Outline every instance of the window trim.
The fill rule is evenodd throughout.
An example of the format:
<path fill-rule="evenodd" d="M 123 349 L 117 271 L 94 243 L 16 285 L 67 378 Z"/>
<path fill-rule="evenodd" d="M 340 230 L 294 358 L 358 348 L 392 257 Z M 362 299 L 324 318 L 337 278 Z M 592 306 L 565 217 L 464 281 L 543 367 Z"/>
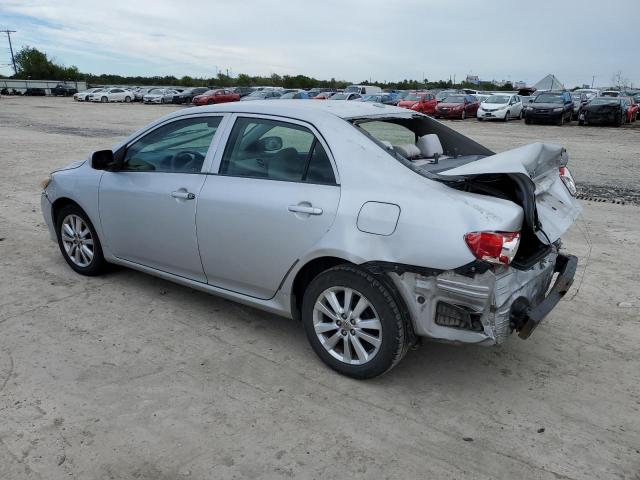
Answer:
<path fill-rule="evenodd" d="M 294 118 L 275 115 L 247 113 L 233 113 L 226 124 L 225 130 L 221 135 L 220 141 L 214 157 L 212 167 L 208 173 L 214 175 L 227 176 L 237 178 L 248 178 L 272 181 L 280 181 L 292 183 L 332 186 L 340 186 L 340 179 L 336 163 L 332 152 L 323 136 L 314 125 L 308 122 Z M 222 159 L 232 132 L 238 118 L 255 118 L 294 124 L 309 129 L 315 138 L 315 142 L 319 142 L 323 147 L 332 167 L 334 176 L 334 183 L 322 183 L 306 181 L 294 181 L 273 179 L 262 177 L 255 177 L 231 175 L 220 173 Z"/>
<path fill-rule="evenodd" d="M 119 147 L 115 154 L 125 156 L 128 149 L 134 144 L 143 138 L 160 128 L 179 121 L 210 117 L 221 117 L 220 123 L 209 145 L 201 170 L 198 172 L 183 172 L 136 170 L 120 170 L 119 173 L 153 173 L 176 174 L 199 175 L 208 174 L 214 156 L 220 144 L 220 140 L 229 120 L 230 115 L 227 113 L 212 113 L 192 114 L 173 117 L 156 124 L 145 130 L 140 132 L 134 137 Z"/>

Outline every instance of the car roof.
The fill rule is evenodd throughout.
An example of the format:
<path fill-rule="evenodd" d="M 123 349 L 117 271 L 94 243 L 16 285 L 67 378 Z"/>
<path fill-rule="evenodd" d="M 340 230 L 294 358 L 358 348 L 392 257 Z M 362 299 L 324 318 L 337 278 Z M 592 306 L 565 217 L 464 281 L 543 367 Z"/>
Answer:
<path fill-rule="evenodd" d="M 290 117 L 307 121 L 311 123 L 323 117 L 333 116 L 345 119 L 372 116 L 397 115 L 405 116 L 415 114 L 417 112 L 409 112 L 404 108 L 364 102 L 330 101 L 302 103 L 298 101 L 285 99 L 277 102 L 270 101 L 234 102 L 203 106 L 180 110 L 171 114 L 170 117 L 175 117 L 197 113 L 232 113 L 263 114 Z"/>

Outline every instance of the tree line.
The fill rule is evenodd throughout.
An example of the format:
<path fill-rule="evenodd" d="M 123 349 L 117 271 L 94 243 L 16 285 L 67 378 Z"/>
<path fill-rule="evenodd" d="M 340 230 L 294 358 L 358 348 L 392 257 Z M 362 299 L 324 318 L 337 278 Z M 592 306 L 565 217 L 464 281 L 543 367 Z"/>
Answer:
<path fill-rule="evenodd" d="M 226 87 L 237 86 L 268 86 L 307 89 L 315 87 L 341 89 L 355 82 L 332 78 L 326 81 L 303 75 L 287 75 L 253 76 L 242 73 L 233 77 L 220 72 L 216 77 L 168 76 L 126 76 L 111 74 L 102 74 L 98 75 L 80 72 L 76 66 L 66 67 L 57 63 L 44 52 L 32 47 L 25 46 L 15 56 L 15 61 L 17 73 L 9 78 L 26 79 L 47 79 L 71 82 L 78 81 L 86 81 L 88 85 L 165 85 L 191 87 L 198 86 Z M 384 82 L 365 80 L 356 83 L 377 85 L 383 88 L 407 90 L 441 88 L 449 88 L 454 86 L 451 80 L 430 81 L 423 79 L 424 81 L 406 79 L 396 82 Z M 479 85 L 464 82 L 455 84 L 456 87 L 490 90 L 512 90 L 513 86 L 509 83 L 499 86 L 490 82 L 483 82 Z"/>

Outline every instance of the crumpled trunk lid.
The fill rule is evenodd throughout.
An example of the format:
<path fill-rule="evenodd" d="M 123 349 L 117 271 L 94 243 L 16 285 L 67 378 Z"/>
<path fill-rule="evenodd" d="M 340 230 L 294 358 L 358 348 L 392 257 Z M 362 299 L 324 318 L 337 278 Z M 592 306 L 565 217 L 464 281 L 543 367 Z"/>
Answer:
<path fill-rule="evenodd" d="M 551 244 L 560 238 L 574 222 L 581 211 L 581 205 L 569 192 L 559 175 L 559 168 L 566 165 L 568 159 L 565 149 L 557 145 L 541 143 L 535 143 L 486 157 L 458 167 L 439 172 L 440 179 L 446 183 L 466 182 L 470 185 L 484 188 L 480 193 L 490 194 L 491 190 L 485 187 L 490 184 L 496 191 L 513 189 L 510 193 L 510 199 L 521 205 L 524 210 L 526 223 L 543 244 Z M 510 185 L 500 187 L 501 183 Z"/>

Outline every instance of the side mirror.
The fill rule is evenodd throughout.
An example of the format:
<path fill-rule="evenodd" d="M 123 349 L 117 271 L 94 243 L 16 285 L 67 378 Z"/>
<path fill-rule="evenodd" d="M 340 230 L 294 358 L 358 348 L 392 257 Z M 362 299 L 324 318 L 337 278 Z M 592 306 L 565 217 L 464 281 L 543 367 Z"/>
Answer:
<path fill-rule="evenodd" d="M 270 152 L 277 151 L 282 149 L 283 143 L 281 137 L 273 136 L 265 137 L 260 140 L 260 146 L 264 152 Z"/>
<path fill-rule="evenodd" d="M 121 169 L 121 165 L 117 162 L 114 154 L 112 150 L 102 150 L 92 153 L 91 165 L 93 169 L 100 170 L 107 170 L 116 171 Z"/>
<path fill-rule="evenodd" d="M 534 99 L 529 99 L 529 103 L 533 103 Z"/>

